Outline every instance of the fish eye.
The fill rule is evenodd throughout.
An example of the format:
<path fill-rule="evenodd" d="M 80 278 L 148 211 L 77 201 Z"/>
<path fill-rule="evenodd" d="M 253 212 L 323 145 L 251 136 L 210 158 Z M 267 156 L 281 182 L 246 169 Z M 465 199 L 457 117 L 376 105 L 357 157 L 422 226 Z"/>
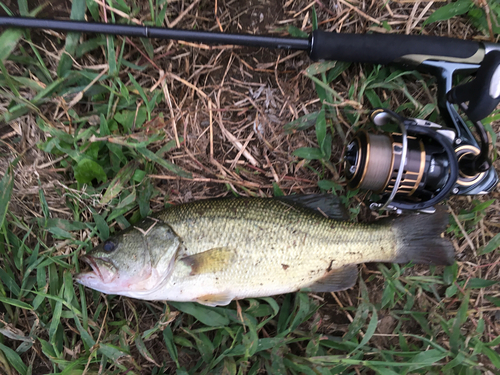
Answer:
<path fill-rule="evenodd" d="M 116 244 L 110 240 L 109 240 L 104 243 L 103 248 L 104 251 L 109 253 L 110 252 L 114 251 L 116 247 Z"/>

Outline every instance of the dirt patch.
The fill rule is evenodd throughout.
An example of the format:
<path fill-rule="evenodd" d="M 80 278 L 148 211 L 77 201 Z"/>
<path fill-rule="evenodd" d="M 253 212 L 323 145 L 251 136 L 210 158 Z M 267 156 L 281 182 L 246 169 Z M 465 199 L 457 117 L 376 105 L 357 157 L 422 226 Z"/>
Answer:
<path fill-rule="evenodd" d="M 270 29 L 275 28 L 276 22 L 283 20 L 285 1 L 280 0 L 276 1 L 268 0 L 249 0 L 244 2 L 243 7 L 238 7 L 238 15 L 236 19 L 236 31 L 252 34 L 264 34 L 269 33 Z"/>

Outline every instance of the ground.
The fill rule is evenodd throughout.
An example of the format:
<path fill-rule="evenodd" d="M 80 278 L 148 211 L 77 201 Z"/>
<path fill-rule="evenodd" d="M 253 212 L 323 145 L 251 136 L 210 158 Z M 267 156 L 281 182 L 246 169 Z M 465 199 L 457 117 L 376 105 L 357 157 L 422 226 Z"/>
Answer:
<path fill-rule="evenodd" d="M 356 287 L 339 293 L 298 294 L 234 302 L 225 308 L 210 308 L 194 304 L 146 302 L 94 292 L 72 283 L 72 274 L 79 269 L 78 257 L 114 232 L 165 206 L 213 197 L 258 196 L 334 191 L 348 198 L 353 221 L 373 221 L 377 217 L 366 208 L 365 193 L 351 194 L 345 189 L 341 163 L 347 141 L 355 130 L 369 126 L 369 112 L 380 104 L 406 115 L 438 121 L 435 78 L 414 72 L 399 76 L 397 67 L 334 63 L 312 64 L 304 52 L 271 50 L 96 35 L 71 36 L 55 31 L 5 32 L 0 37 L 0 166 L 0 373 L 64 374 L 259 373 L 321 374 L 348 373 L 498 373 L 500 323 L 499 254 L 500 211 L 498 187 L 488 195 L 478 197 L 454 196 L 447 201 L 452 216 L 447 233 L 456 250 L 457 264 L 447 267 L 364 264 Z M 497 41 L 499 8 L 496 3 L 460 1 L 437 17 L 428 18 L 446 2 L 384 1 L 207 1 L 79 1 L 6 1 L 0 6 L 0 16 L 10 12 L 49 18 L 73 18 L 107 22 L 117 20 L 189 29 L 282 36 L 307 34 L 312 31 L 315 8 L 319 28 L 329 31 L 361 33 L 374 32 L 438 35 L 480 41 Z M 492 142 L 491 154 L 498 172 L 498 110 L 485 120 Z M 331 109 L 322 125 L 315 121 L 322 102 Z M 332 139 L 331 156 L 323 144 Z"/>

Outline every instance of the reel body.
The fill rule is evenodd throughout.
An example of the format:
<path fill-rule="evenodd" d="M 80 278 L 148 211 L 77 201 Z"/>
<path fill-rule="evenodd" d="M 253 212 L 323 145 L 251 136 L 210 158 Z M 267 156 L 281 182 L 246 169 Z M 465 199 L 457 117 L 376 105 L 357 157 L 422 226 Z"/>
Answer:
<path fill-rule="evenodd" d="M 394 211 L 411 210 L 418 210 L 426 212 L 434 212 L 432 206 L 446 198 L 450 194 L 484 194 L 490 191 L 496 186 L 497 178 L 493 168 L 483 171 L 471 171 L 465 167 L 470 164 L 466 159 L 479 157 L 481 151 L 472 135 L 470 140 L 459 138 L 456 131 L 425 120 L 404 118 L 393 112 L 385 109 L 380 109 L 373 112 L 371 117 L 374 124 L 380 126 L 392 123 L 399 125 L 400 132 L 376 134 L 365 131 L 358 132 L 348 146 L 344 160 L 345 164 L 345 173 L 349 188 L 372 191 L 381 197 L 380 202 L 372 202 L 370 207 L 375 210 L 390 210 Z"/>

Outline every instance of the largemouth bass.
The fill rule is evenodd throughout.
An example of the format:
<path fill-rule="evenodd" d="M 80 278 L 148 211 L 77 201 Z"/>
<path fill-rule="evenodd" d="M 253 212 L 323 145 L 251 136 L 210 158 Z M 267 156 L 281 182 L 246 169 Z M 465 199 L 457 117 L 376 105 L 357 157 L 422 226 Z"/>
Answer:
<path fill-rule="evenodd" d="M 369 262 L 419 263 L 448 265 L 454 262 L 454 250 L 450 242 L 441 236 L 449 218 L 444 208 L 431 215 L 413 215 L 371 225 L 335 220 L 322 214 L 326 212 L 335 217 L 338 212 L 334 205 L 313 211 L 316 201 L 314 197 L 305 200 L 250 198 L 207 200 L 184 204 L 168 208 L 112 237 L 81 258 L 92 266 L 92 271 L 76 275 L 76 280 L 86 286 L 108 294 L 116 294 L 147 300 L 194 301 L 210 306 L 225 305 L 236 299 L 267 296 L 298 291 L 327 292 L 343 290 L 352 287 L 357 279 L 357 264 Z"/>

